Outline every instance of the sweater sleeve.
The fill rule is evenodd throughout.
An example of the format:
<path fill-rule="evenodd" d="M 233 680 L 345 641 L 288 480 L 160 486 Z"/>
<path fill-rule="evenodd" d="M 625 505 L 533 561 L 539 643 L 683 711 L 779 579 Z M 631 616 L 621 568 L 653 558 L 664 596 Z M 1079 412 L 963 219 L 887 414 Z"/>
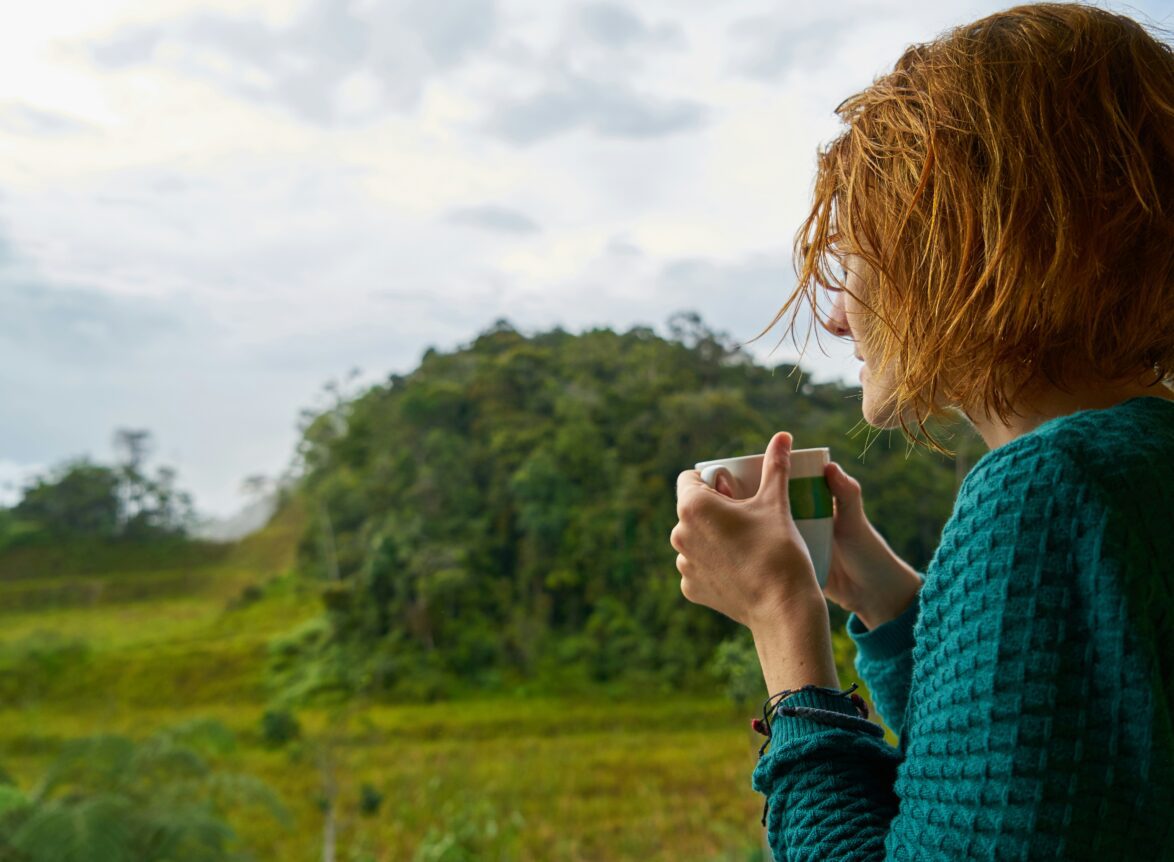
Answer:
<path fill-rule="evenodd" d="M 988 482 L 965 483 L 921 592 L 917 644 L 913 647 L 908 716 L 900 751 L 871 735 L 779 714 L 773 721 L 770 749 L 753 770 L 752 786 L 768 798 L 768 839 L 777 860 L 866 860 L 928 858 L 1087 858 L 1099 842 L 1089 836 L 1104 820 L 1106 781 L 1127 789 L 1143 775 L 1124 776 L 1118 755 L 1127 738 L 1123 714 L 1090 701 L 1094 636 L 1083 620 L 1081 581 L 1092 581 L 1073 545 L 1099 546 L 1098 515 L 1077 519 L 1073 507 L 1087 504 L 1078 493 L 1057 493 L 1065 467 L 1062 457 L 1033 452 L 1034 459 L 1009 464 Z M 819 708 L 851 712 L 843 698 L 817 695 Z M 900 681 L 879 687 L 894 708 L 900 700 Z M 1113 855 L 1103 843 L 1098 858 Z"/>
<path fill-rule="evenodd" d="M 884 858 L 886 836 L 899 807 L 893 784 L 901 759 L 899 752 L 879 738 L 851 729 L 834 727 L 805 718 L 777 715 L 772 724 L 770 749 L 759 761 L 752 778 L 753 788 L 768 797 L 767 835 L 775 860 L 868 860 Z M 818 692 L 804 692 L 786 700 L 788 704 L 850 714 L 856 713 L 842 698 Z"/>
<path fill-rule="evenodd" d="M 854 613 L 849 616 L 846 627 L 847 633 L 856 646 L 855 668 L 869 690 L 875 706 L 889 728 L 899 737 L 902 732 L 911 681 L 914 624 L 920 611 L 920 590 L 905 610 L 897 617 L 869 631 Z"/>

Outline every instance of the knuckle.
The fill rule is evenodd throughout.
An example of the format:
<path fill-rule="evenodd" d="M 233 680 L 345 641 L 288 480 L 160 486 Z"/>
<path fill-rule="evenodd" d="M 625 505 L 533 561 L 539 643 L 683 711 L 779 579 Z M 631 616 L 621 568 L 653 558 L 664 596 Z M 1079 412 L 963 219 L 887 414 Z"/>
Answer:
<path fill-rule="evenodd" d="M 678 505 L 678 514 L 681 521 L 684 521 L 697 518 L 703 505 L 703 502 L 698 495 L 690 495 L 681 500 Z"/>
<path fill-rule="evenodd" d="M 838 471 L 843 478 L 842 484 L 844 487 L 843 496 L 856 496 L 860 494 L 861 490 L 861 484 L 856 478 L 844 471 L 841 466 Z"/>

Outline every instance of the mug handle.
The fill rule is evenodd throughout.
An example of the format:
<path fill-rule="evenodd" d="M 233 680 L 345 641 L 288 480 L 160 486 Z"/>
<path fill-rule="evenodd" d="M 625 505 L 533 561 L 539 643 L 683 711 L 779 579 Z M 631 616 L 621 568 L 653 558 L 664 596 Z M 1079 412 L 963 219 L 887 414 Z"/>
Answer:
<path fill-rule="evenodd" d="M 732 473 L 725 467 L 721 465 L 712 465 L 703 469 L 700 473 L 701 481 L 711 488 L 716 489 L 716 482 L 718 475 L 724 473 L 731 487 L 736 487 Z"/>

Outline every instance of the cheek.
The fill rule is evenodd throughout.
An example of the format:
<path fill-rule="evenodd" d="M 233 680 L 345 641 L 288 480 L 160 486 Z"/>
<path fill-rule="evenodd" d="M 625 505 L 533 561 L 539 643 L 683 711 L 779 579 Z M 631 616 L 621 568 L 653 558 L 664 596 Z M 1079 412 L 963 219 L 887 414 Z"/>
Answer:
<path fill-rule="evenodd" d="M 860 377 L 862 385 L 866 384 L 872 390 L 874 394 L 882 394 L 892 389 L 892 385 L 891 376 L 886 373 L 886 369 L 879 369 L 875 368 L 871 365 L 866 364 L 861 368 Z"/>

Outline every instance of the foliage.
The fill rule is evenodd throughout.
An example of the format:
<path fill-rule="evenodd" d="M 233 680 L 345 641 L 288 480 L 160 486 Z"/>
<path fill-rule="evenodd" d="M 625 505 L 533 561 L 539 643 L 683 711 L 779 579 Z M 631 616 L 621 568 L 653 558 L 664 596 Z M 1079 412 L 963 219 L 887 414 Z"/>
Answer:
<path fill-rule="evenodd" d="M 35 540 L 42 532 L 38 524 L 21 518 L 11 509 L 0 507 L 0 553 L 12 548 L 27 544 Z"/>
<path fill-rule="evenodd" d="M 670 320 L 671 340 L 640 327 L 621 334 L 602 328 L 574 336 L 558 329 L 526 337 L 502 321 L 454 353 L 427 352 L 417 370 L 355 394 L 332 386 L 328 407 L 306 416 L 299 452 L 302 501 L 310 517 L 298 548 L 300 569 L 324 585 L 322 622 L 297 645 L 283 643 L 284 672 L 300 690 L 379 691 L 408 696 L 452 687 L 512 675 L 533 678 L 557 655 L 563 672 L 603 682 L 624 677 L 655 678 L 675 687 L 700 681 L 716 646 L 737 634 L 735 622 L 683 601 L 668 536 L 674 521 L 675 477 L 698 460 L 762 451 L 774 430 L 790 429 L 800 449 L 824 444 L 864 486 L 869 514 L 897 551 L 919 567 L 926 565 L 951 507 L 957 478 L 954 463 L 931 453 L 871 445 L 865 454 L 848 437 L 861 426 L 859 391 L 836 383 L 811 383 L 795 367 L 761 368 L 721 334 L 708 330 L 696 315 L 680 314 Z"/>
<path fill-rule="evenodd" d="M 144 463 L 151 446 L 150 434 L 142 430 L 120 429 L 116 434 L 116 446 L 125 452 L 124 460 L 113 466 L 97 464 L 85 457 L 69 461 L 36 478 L 24 490 L 21 499 L 10 515 L 0 519 L 0 547 L 36 537 L 39 533 L 51 538 L 142 539 L 183 535 L 194 520 L 192 497 L 177 487 L 177 472 L 171 467 L 159 466 L 153 475 L 147 472 Z"/>
<path fill-rule="evenodd" d="M 262 740 L 267 745 L 274 748 L 281 747 L 300 738 L 301 734 L 301 727 L 296 717 L 291 711 L 283 709 L 269 709 L 263 713 L 260 723 Z"/>
<path fill-rule="evenodd" d="M 359 809 L 361 814 L 366 817 L 373 817 L 378 813 L 384 799 L 384 794 L 372 785 L 368 783 L 363 783 L 360 789 L 359 804 Z"/>
<path fill-rule="evenodd" d="M 241 847 L 224 816 L 228 809 L 243 806 L 258 809 L 282 821 L 287 818 L 283 805 L 267 786 L 248 775 L 219 772 L 209 759 L 233 747 L 233 738 L 224 726 L 216 721 L 191 721 L 159 732 L 140 742 L 119 735 L 102 735 L 74 740 L 66 744 L 35 785 L 23 792 L 12 783 L 0 786 L 0 857 L 36 862 L 80 862 L 97 859 L 113 862 L 213 862 L 251 858 Z"/>
<path fill-rule="evenodd" d="M 116 536 L 120 525 L 119 481 L 114 469 L 83 459 L 67 463 L 48 474 L 38 478 L 26 489 L 14 513 L 19 518 L 39 524 L 52 534 L 72 534 L 106 537 Z"/>
<path fill-rule="evenodd" d="M 727 697 L 741 709 L 745 710 L 762 699 L 764 690 L 762 673 L 753 640 L 748 631 L 738 633 L 733 637 L 720 643 L 715 650 L 709 664 L 710 673 L 725 683 Z"/>

